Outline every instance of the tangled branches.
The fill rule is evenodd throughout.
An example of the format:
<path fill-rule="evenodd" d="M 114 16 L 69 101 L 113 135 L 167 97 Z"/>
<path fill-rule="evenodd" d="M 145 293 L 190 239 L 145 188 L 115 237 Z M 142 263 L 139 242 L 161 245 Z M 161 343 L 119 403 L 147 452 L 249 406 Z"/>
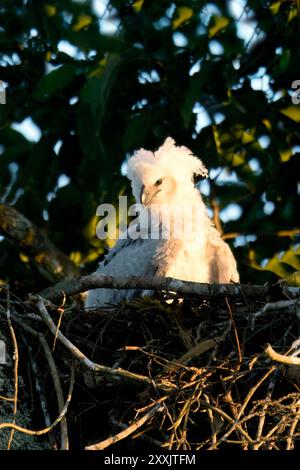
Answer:
<path fill-rule="evenodd" d="M 59 424 L 61 441 L 58 447 L 56 434 L 50 441 L 52 447 L 68 448 L 68 430 L 78 438 L 71 438 L 71 448 L 84 447 L 89 450 L 103 449 L 113 445 L 122 446 L 123 441 L 137 447 L 152 446 L 168 449 L 196 450 L 232 448 L 253 449 L 294 449 L 299 439 L 300 402 L 299 335 L 299 297 L 287 298 L 263 298 L 247 297 L 242 290 L 236 295 L 194 296 L 165 292 L 154 298 L 141 298 L 115 308 L 85 311 L 75 303 L 66 302 L 58 307 L 41 296 L 31 296 L 24 302 L 3 297 L 0 301 L 0 322 L 16 331 L 16 338 L 27 336 L 27 343 L 36 342 L 35 361 L 47 365 L 54 387 L 57 404 L 56 412 L 53 395 L 44 397 L 50 408 L 47 426 L 37 432 L 18 426 L 17 399 L 17 378 L 14 396 L 0 398 L 10 400 L 14 409 L 11 422 L 0 423 L 0 434 L 4 428 L 11 429 L 9 444 L 13 441 L 13 430 L 36 435 L 49 434 Z M 74 364 L 67 401 L 64 397 L 71 357 L 77 360 L 75 398 L 71 400 L 75 368 Z M 45 382 L 45 391 L 50 380 L 46 373 L 41 379 Z"/>

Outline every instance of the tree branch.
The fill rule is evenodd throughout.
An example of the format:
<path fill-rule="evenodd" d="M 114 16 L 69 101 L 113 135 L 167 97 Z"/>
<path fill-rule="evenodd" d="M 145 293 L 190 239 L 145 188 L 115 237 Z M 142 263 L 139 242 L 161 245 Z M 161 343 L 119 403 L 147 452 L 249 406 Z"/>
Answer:
<path fill-rule="evenodd" d="M 95 372 L 106 374 L 108 376 L 115 378 L 117 377 L 149 385 L 155 385 L 156 388 L 169 392 L 177 389 L 176 385 L 170 384 L 168 385 L 164 383 L 155 383 L 151 378 L 125 370 L 121 368 L 111 368 L 111 367 L 96 363 L 91 360 L 85 355 L 65 336 L 57 328 L 47 311 L 42 298 L 38 296 L 32 296 L 32 300 L 37 300 L 36 305 L 44 321 L 53 335 L 57 335 L 57 339 L 71 352 L 73 356 L 80 360 L 87 368 Z"/>
<path fill-rule="evenodd" d="M 163 407 L 160 402 L 148 412 L 138 420 L 133 422 L 132 424 L 122 431 L 117 434 L 106 439 L 105 440 L 89 446 L 85 446 L 85 450 L 102 450 L 134 433 L 135 431 L 141 427 L 151 418 L 158 412 L 163 411 Z"/>
<path fill-rule="evenodd" d="M 283 364 L 294 365 L 300 366 L 300 358 L 292 356 L 286 356 L 278 353 L 274 351 L 274 350 L 270 344 L 268 344 L 265 349 L 265 352 L 273 361 L 283 363 Z"/>
<path fill-rule="evenodd" d="M 215 297 L 221 295 L 232 297 L 243 295 L 256 298 L 268 295 L 286 295 L 289 297 L 295 297 L 300 296 L 300 288 L 287 286 L 278 284 L 274 286 L 263 286 L 243 284 L 207 284 L 162 277 L 138 277 L 134 276 L 126 277 L 119 277 L 105 276 L 95 273 L 90 275 L 84 276 L 68 281 L 63 281 L 55 285 L 40 292 L 40 295 L 54 303 L 60 303 L 64 296 L 74 295 L 88 290 L 100 288 L 127 289 L 143 289 L 159 291 L 169 291 L 187 295 L 195 295 L 203 297 Z"/>
<path fill-rule="evenodd" d="M 74 263 L 58 248 L 46 237 L 43 232 L 24 216 L 12 207 L 0 203 L 0 233 L 14 241 L 22 252 L 29 256 L 30 260 L 37 268 L 43 278 L 53 283 L 65 278 L 69 279 L 79 274 L 78 270 Z"/>

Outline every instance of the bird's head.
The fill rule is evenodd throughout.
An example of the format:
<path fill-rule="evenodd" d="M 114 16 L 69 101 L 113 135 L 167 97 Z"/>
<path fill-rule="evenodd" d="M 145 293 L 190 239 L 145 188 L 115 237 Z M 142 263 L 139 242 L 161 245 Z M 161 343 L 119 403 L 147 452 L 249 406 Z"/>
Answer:
<path fill-rule="evenodd" d="M 191 151 L 185 147 L 177 147 L 173 139 L 167 138 L 163 145 L 154 153 L 143 149 L 138 150 L 128 161 L 128 176 L 131 182 L 133 194 L 137 202 L 144 204 L 146 206 L 153 204 L 161 204 L 176 203 L 184 191 L 194 188 L 193 177 L 196 175 L 207 176 L 207 171 L 201 160 L 192 155 Z"/>

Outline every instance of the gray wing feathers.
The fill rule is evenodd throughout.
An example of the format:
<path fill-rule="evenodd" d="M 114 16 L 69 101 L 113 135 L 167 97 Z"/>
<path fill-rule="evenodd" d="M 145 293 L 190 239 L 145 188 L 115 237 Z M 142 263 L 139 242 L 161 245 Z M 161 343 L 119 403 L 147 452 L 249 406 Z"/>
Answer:
<path fill-rule="evenodd" d="M 153 259 L 159 240 L 143 239 L 140 238 L 136 240 L 130 239 L 121 240 L 119 239 L 113 249 L 110 250 L 108 254 L 100 264 L 97 273 L 112 276 L 153 276 L 157 273 L 153 263 Z M 128 300 L 140 294 L 141 291 L 134 289 L 123 290 L 111 289 L 96 289 L 88 292 L 88 296 L 84 305 L 89 308 L 91 307 L 102 306 L 106 304 L 111 304 L 115 305 L 124 299 Z"/>

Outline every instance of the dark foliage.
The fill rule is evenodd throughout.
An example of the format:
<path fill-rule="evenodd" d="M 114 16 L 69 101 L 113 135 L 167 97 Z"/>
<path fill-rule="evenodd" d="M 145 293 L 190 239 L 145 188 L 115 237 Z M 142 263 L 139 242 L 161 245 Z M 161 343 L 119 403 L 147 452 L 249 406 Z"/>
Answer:
<path fill-rule="evenodd" d="M 168 134 L 201 157 L 212 172 L 207 192 L 202 182 L 208 205 L 225 220 L 234 203 L 233 218 L 224 223 L 224 232 L 230 243 L 234 242 L 243 281 L 263 282 L 279 276 L 295 283 L 300 266 L 297 242 L 299 206 L 299 179 L 300 105 L 292 103 L 292 94 L 299 100 L 291 84 L 300 77 L 299 16 L 297 1 L 250 1 L 242 5 L 240 17 L 233 8 L 237 2 L 179 0 L 173 1 L 140 0 L 136 1 L 111 0 L 101 16 L 97 8 L 101 2 L 63 0 L 29 1 L 0 2 L 0 78 L 6 87 L 6 105 L 0 105 L 0 194 L 3 202 L 13 205 L 37 225 L 44 228 L 50 238 L 79 265 L 90 271 L 105 248 L 95 235 L 96 207 L 102 202 L 116 202 L 119 194 L 128 191 L 128 182 L 121 174 L 121 166 L 127 156 L 141 146 L 155 150 Z M 21 266 L 27 260 L 8 239 L 0 242 L 0 278 L 9 282 L 22 281 L 33 273 Z M 38 127 L 40 135 L 36 140 L 25 137 L 16 125 L 29 119 Z M 254 33 L 246 40 L 241 37 L 251 26 Z M 261 273 L 262 260 L 271 260 Z M 109 23 L 115 28 L 112 34 L 106 32 Z M 285 253 L 283 258 L 274 257 L 276 253 Z"/>

